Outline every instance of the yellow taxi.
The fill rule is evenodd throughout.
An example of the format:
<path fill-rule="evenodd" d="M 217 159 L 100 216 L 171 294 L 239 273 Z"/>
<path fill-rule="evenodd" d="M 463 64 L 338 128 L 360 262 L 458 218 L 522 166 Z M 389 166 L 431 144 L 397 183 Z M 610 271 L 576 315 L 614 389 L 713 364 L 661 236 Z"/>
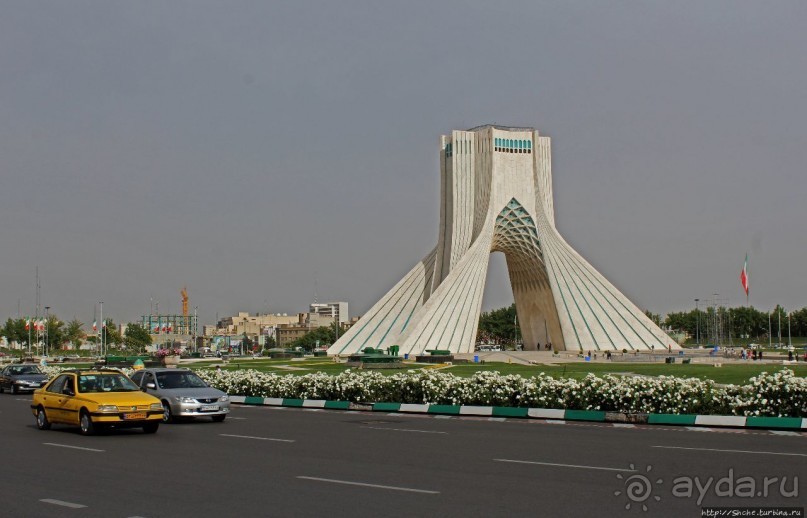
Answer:
<path fill-rule="evenodd" d="M 87 435 L 110 428 L 126 428 L 141 427 L 145 433 L 156 433 L 163 416 L 164 409 L 160 400 L 141 391 L 138 386 L 120 371 L 112 369 L 65 370 L 56 376 L 43 387 L 34 391 L 31 409 L 36 418 L 37 427 L 41 430 L 46 430 L 56 423 L 71 425 L 78 425 L 82 434 Z"/>

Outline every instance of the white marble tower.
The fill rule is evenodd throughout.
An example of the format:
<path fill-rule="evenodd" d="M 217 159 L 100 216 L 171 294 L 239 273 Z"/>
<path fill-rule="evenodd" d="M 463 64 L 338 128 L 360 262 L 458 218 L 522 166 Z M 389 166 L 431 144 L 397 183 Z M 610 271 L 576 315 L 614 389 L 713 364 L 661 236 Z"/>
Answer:
<path fill-rule="evenodd" d="M 417 354 L 430 349 L 446 349 L 455 352 L 473 352 L 490 252 L 499 251 L 505 255 L 525 350 L 532 350 L 551 341 L 553 349 L 592 351 L 679 349 L 675 343 L 566 242 L 555 227 L 552 185 L 550 140 L 533 129 L 488 125 L 441 136 L 441 207 L 438 245 L 425 257 L 328 350 L 329 354 L 351 354 L 369 347 L 400 346 L 400 353 Z"/>

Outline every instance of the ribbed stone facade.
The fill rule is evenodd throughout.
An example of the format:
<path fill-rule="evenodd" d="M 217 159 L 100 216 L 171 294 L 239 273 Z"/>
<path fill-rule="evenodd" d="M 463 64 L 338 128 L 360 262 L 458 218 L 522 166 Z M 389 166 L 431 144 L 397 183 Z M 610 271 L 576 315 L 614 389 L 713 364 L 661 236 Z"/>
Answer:
<path fill-rule="evenodd" d="M 327 351 L 331 354 L 351 354 L 368 347 L 400 346 L 400 353 L 417 354 L 430 349 L 446 349 L 456 352 L 473 352 L 490 252 L 499 251 L 505 255 L 525 350 L 533 350 L 551 341 L 553 349 L 583 351 L 677 349 L 676 343 L 564 241 L 555 226 L 552 187 L 550 140 L 531 128 L 513 128 L 488 125 L 440 137 L 441 181 L 441 207 L 438 245 L 424 258 Z"/>

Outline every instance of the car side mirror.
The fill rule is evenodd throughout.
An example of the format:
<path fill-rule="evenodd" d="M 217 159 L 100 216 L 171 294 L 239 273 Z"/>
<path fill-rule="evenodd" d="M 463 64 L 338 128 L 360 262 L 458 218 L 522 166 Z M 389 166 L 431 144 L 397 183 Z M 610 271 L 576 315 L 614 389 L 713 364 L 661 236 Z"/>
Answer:
<path fill-rule="evenodd" d="M 156 389 L 156 387 L 155 383 L 147 383 L 146 386 L 147 389 L 152 389 L 152 390 Z"/>

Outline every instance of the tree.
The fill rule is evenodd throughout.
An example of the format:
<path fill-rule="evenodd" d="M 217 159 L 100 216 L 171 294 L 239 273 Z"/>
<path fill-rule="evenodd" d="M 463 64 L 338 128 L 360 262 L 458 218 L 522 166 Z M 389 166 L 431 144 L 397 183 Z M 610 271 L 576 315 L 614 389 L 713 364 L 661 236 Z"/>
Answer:
<path fill-rule="evenodd" d="M 131 323 L 127 325 L 125 335 L 123 341 L 126 347 L 136 351 L 144 350 L 144 348 L 152 343 L 152 338 L 147 329 L 145 329 L 142 325 L 135 323 Z"/>
<path fill-rule="evenodd" d="M 106 345 L 112 345 L 121 343 L 122 339 L 120 334 L 117 329 L 117 326 L 112 319 L 105 319 L 106 325 L 102 325 L 103 343 Z"/>
<path fill-rule="evenodd" d="M 253 340 L 252 340 L 247 336 L 246 332 L 244 332 L 241 343 L 242 345 L 242 354 L 251 351 L 254 344 Z"/>
<path fill-rule="evenodd" d="M 28 331 L 25 330 L 25 319 L 14 319 L 8 318 L 2 329 L 0 329 L 0 335 L 5 336 L 9 342 L 28 343 Z M 32 332 L 32 338 L 35 333 Z"/>
<path fill-rule="evenodd" d="M 312 351 L 318 346 L 329 345 L 335 342 L 336 338 L 336 327 L 333 323 L 331 326 L 324 326 L 316 328 L 290 343 L 290 347 L 301 347 L 307 351 Z"/>
<path fill-rule="evenodd" d="M 82 328 L 84 324 L 79 320 L 74 318 L 67 325 L 64 335 L 65 341 L 71 342 L 75 345 L 79 345 L 83 341 L 86 336 L 86 334 Z"/>
<path fill-rule="evenodd" d="M 274 337 L 270 336 L 266 336 L 264 344 L 264 349 L 271 349 L 276 347 L 276 341 Z"/>
<path fill-rule="evenodd" d="M 655 314 L 653 313 L 649 310 L 645 310 L 645 315 L 654 323 L 658 326 L 661 326 L 661 321 L 660 314 Z"/>
<path fill-rule="evenodd" d="M 517 338 L 516 323 L 516 311 L 515 304 L 512 304 L 508 307 L 502 308 L 483 313 L 480 316 L 477 334 L 477 342 L 485 343 L 506 344 L 514 344 Z"/>
<path fill-rule="evenodd" d="M 65 341 L 65 335 L 64 322 L 60 320 L 54 315 L 50 314 L 46 323 L 47 335 L 46 333 L 48 347 L 51 349 L 61 349 Z"/>

